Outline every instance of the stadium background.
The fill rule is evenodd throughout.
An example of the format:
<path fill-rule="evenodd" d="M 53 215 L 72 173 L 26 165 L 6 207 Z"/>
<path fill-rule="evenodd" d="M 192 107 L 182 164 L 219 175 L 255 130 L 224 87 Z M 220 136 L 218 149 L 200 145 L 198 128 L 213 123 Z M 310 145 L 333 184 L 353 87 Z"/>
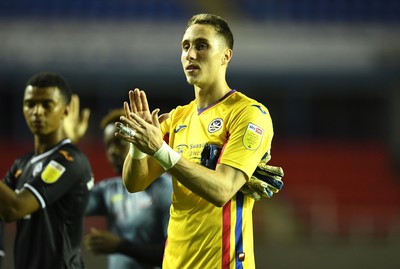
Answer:
<path fill-rule="evenodd" d="M 0 5 L 0 120 L 2 124 L 0 132 L 0 173 L 4 174 L 15 158 L 32 147 L 31 137 L 22 116 L 21 101 L 25 83 L 32 74 L 44 70 L 59 72 L 64 75 L 81 98 L 81 105 L 92 110 L 89 133 L 79 144 L 91 159 L 97 181 L 112 174 L 105 157 L 98 124 L 103 115 L 126 100 L 128 90 L 137 87 L 147 91 L 152 109 L 159 107 L 166 111 L 193 98 L 192 87 L 186 84 L 180 64 L 180 43 L 186 20 L 194 13 L 206 12 L 219 14 L 228 19 L 235 37 L 234 56 L 228 71 L 229 85 L 264 103 L 269 109 L 274 121 L 275 134 L 271 163 L 282 166 L 285 171 L 285 188 L 272 199 L 257 202 L 254 212 L 254 221 L 257 268 L 398 268 L 400 243 L 400 2 L 396 0 L 219 0 L 184 1 L 180 0 L 57 0 L 1 0 Z M 7 227 L 7 249 L 6 269 L 12 266 L 12 243 L 15 227 L 11 223 Z M 105 268 L 104 257 L 97 257 L 85 252 L 88 268 Z M 88 219 L 86 226 L 105 227 L 101 219 Z"/>

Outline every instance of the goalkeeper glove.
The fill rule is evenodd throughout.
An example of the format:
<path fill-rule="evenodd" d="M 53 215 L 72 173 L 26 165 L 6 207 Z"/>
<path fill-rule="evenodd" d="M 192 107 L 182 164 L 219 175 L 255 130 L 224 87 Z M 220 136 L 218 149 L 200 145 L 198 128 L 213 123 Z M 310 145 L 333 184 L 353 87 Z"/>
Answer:
<path fill-rule="evenodd" d="M 282 178 L 284 175 L 283 169 L 280 167 L 268 165 L 264 163 L 260 163 L 257 167 L 255 171 L 252 176 L 240 190 L 244 194 L 249 196 L 257 201 L 263 197 L 272 198 L 273 194 L 278 192 L 282 189 L 283 185 Z"/>

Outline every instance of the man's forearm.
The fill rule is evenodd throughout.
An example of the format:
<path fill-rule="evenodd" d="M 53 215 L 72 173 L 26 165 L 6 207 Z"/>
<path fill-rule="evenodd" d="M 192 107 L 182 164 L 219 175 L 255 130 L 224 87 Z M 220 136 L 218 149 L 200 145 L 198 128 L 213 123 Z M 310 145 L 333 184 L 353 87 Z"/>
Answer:
<path fill-rule="evenodd" d="M 4 182 L 0 181 L 0 220 L 7 220 L 9 215 L 10 203 L 15 196 L 15 192 L 8 187 Z"/>
<path fill-rule="evenodd" d="M 193 192 L 217 206 L 222 206 L 234 196 L 237 192 L 246 182 L 245 174 L 241 171 L 232 167 L 223 164 L 219 165 L 216 170 L 212 170 L 183 158 L 181 158 L 177 164 L 167 171 L 171 174 L 182 184 Z"/>
<path fill-rule="evenodd" d="M 123 181 L 126 188 L 129 192 L 136 192 L 144 190 L 157 178 L 161 175 L 164 171 L 157 161 L 150 157 L 148 157 L 138 160 L 132 159 L 128 154 L 125 160 L 122 175 Z"/>

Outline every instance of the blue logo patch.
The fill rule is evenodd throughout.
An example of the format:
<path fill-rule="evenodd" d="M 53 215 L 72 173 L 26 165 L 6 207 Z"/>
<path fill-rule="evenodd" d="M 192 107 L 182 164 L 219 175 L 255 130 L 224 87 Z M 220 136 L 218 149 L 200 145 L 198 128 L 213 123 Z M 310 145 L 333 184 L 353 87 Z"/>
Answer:
<path fill-rule="evenodd" d="M 175 129 L 174 132 L 176 133 L 183 129 L 184 128 L 188 127 L 186 126 L 188 125 L 181 125 Z"/>
<path fill-rule="evenodd" d="M 252 105 L 252 106 L 256 107 L 260 110 L 262 114 L 266 114 L 266 110 L 265 112 L 261 107 L 262 106 L 256 105 Z"/>

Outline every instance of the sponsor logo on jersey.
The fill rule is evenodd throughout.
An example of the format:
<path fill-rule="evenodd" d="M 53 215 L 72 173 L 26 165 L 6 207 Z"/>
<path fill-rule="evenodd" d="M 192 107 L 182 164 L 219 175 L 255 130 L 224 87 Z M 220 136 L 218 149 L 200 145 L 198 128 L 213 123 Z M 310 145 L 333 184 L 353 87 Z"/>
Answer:
<path fill-rule="evenodd" d="M 122 201 L 124 198 L 122 194 L 116 194 L 112 196 L 111 199 L 112 203 L 116 203 Z"/>
<path fill-rule="evenodd" d="M 56 182 L 61 176 L 65 171 L 65 167 L 59 163 L 53 160 L 45 167 L 41 175 L 42 180 L 46 183 L 51 184 Z"/>
<path fill-rule="evenodd" d="M 176 133 L 183 129 L 187 127 L 187 125 L 182 125 L 178 126 L 177 128 L 175 128 L 174 132 Z"/>
<path fill-rule="evenodd" d="M 210 122 L 209 126 L 208 127 L 208 131 L 209 133 L 213 133 L 221 129 L 222 128 L 223 120 L 221 118 L 217 118 Z"/>
<path fill-rule="evenodd" d="M 147 199 L 144 199 L 140 201 L 138 201 L 138 207 L 143 209 L 148 208 L 152 206 L 153 202 L 151 198 Z"/>
<path fill-rule="evenodd" d="M 182 155 L 188 148 L 188 145 L 184 144 L 180 144 L 175 147 L 177 152 Z"/>
<path fill-rule="evenodd" d="M 247 128 L 244 134 L 242 142 L 245 147 L 250 150 L 254 150 L 258 148 L 260 146 L 264 131 L 263 129 L 256 125 L 251 123 L 249 123 Z"/>

